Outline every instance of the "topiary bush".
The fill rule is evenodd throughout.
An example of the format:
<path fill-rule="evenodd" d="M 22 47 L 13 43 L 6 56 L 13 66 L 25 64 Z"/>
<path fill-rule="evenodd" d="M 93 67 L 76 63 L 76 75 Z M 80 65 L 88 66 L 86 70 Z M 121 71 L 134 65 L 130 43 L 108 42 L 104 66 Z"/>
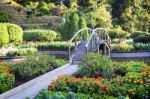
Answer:
<path fill-rule="evenodd" d="M 0 23 L 0 47 L 1 47 L 6 44 L 9 43 L 9 34 L 8 33 L 6 24 Z"/>
<path fill-rule="evenodd" d="M 9 40 L 10 42 L 21 43 L 23 40 L 23 31 L 21 27 L 15 24 L 7 24 L 8 31 L 9 35 Z"/>
<path fill-rule="evenodd" d="M 27 30 L 29 31 L 25 31 L 23 35 L 23 39 L 26 41 L 54 41 L 56 39 L 57 35 L 58 34 L 54 31 L 50 30 Z"/>

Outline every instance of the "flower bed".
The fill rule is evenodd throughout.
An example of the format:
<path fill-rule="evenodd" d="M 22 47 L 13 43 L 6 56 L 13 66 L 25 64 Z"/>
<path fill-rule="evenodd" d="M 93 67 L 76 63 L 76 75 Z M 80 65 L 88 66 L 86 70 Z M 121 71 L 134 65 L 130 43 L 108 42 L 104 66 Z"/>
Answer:
<path fill-rule="evenodd" d="M 22 62 L 13 64 L 8 64 L 10 65 L 10 69 L 5 69 L 5 65 L 2 65 L 0 68 L 1 68 L 0 71 L 0 80 L 3 82 L 0 82 L 0 86 L 1 91 L 0 92 L 2 93 L 10 89 L 26 82 L 47 72 L 59 67 L 67 63 L 68 62 L 62 59 L 57 59 L 53 56 L 50 56 L 39 53 L 37 53 L 37 54 L 29 56 L 28 56 L 26 60 Z M 6 88 L 6 90 L 2 90 L 1 88 L 4 87 L 3 89 L 6 87 L 3 85 L 7 85 Z M 10 75 L 15 75 L 15 77 L 13 76 Z"/>
<path fill-rule="evenodd" d="M 110 59 L 107 57 L 98 56 L 97 54 L 92 53 L 87 55 L 79 66 L 79 69 L 77 73 L 73 76 L 64 75 L 59 77 L 55 81 L 54 80 L 50 86 L 49 84 L 48 90 L 44 90 L 40 92 L 41 93 L 37 95 L 37 97 L 42 96 L 41 94 L 45 93 L 45 95 L 49 96 L 48 99 L 52 99 L 49 97 L 56 96 L 60 96 L 62 95 L 58 94 L 61 90 L 61 94 L 65 96 L 69 94 L 70 92 L 74 92 L 71 94 L 75 94 L 75 96 L 79 96 L 76 94 L 82 94 L 82 95 L 86 94 L 88 96 L 93 99 L 100 99 L 96 97 L 101 97 L 106 96 L 107 98 L 105 99 L 113 99 L 117 98 L 122 99 L 128 98 L 133 99 L 149 99 L 150 97 L 150 67 L 146 64 L 142 62 L 131 61 L 129 62 L 114 62 Z M 82 96 L 86 99 L 89 99 L 85 97 L 87 96 Z M 101 98 L 104 99 L 106 98 Z"/>

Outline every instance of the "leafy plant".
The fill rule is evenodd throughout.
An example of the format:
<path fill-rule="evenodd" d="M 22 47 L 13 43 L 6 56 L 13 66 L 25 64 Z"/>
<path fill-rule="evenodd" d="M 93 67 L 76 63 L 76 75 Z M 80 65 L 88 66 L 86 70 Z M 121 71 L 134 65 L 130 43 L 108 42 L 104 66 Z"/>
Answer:
<path fill-rule="evenodd" d="M 117 68 L 117 72 L 118 70 L 123 74 L 125 74 L 129 72 L 141 72 L 145 70 L 146 64 L 142 62 L 131 61 L 129 62 L 123 62 L 119 63 L 121 62 L 115 63 L 114 62 L 114 67 Z"/>
<path fill-rule="evenodd" d="M 4 63 L 0 63 L 0 93 L 2 93 L 10 89 L 11 87 L 12 89 L 12 87 L 15 82 L 15 78 L 14 73 L 13 75 L 10 71 L 10 67 L 6 64 Z"/>
<path fill-rule="evenodd" d="M 19 49 L 16 51 L 9 52 L 5 55 L 10 57 L 23 56 L 32 55 L 36 53 L 37 51 L 37 49 L 33 48 L 25 48 L 27 49 L 23 48 L 25 49 Z"/>
<path fill-rule="evenodd" d="M 16 74 L 18 75 L 16 76 L 23 78 L 31 76 L 43 74 L 44 73 L 55 68 L 60 67 L 60 65 L 62 65 L 66 63 L 65 61 L 61 60 L 62 63 L 58 62 L 60 60 L 58 59 L 57 59 L 53 56 L 46 55 L 41 53 L 37 53 L 37 54 L 26 57 L 28 58 L 23 62 L 14 64 L 12 67 L 12 71 Z"/>
<path fill-rule="evenodd" d="M 124 41 L 122 42 L 121 43 L 112 45 L 113 52 L 114 51 L 125 52 L 129 52 L 134 50 L 134 47 L 131 45 L 130 45 Z"/>
<path fill-rule="evenodd" d="M 91 53 L 86 56 L 85 57 L 81 63 L 80 63 L 79 67 L 79 71 L 78 71 L 80 75 L 84 76 L 91 77 L 102 75 L 105 77 L 111 77 L 113 73 L 114 69 L 112 65 L 112 62 L 110 58 L 106 56 L 101 56 L 95 53 Z"/>

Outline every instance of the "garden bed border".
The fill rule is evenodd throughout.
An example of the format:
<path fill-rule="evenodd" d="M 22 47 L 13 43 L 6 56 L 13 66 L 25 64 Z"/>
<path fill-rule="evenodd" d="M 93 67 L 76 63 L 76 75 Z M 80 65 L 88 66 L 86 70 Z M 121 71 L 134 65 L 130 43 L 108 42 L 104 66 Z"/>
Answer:
<path fill-rule="evenodd" d="M 37 82 L 41 81 L 42 80 L 47 76 L 49 75 L 47 74 L 58 72 L 58 71 L 63 69 L 70 65 L 70 63 L 69 63 L 67 64 L 66 64 L 62 66 L 47 73 L 42 75 L 27 82 L 19 86 L 9 90 L 1 94 L 0 95 L 0 99 L 6 99 L 19 92 L 20 91 L 25 89 L 33 85 Z"/>

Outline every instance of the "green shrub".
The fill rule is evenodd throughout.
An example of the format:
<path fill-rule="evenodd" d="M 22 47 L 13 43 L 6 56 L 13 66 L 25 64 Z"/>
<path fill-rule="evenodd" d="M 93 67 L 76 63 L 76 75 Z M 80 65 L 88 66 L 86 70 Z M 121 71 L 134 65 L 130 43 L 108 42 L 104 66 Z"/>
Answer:
<path fill-rule="evenodd" d="M 114 39 L 117 38 L 125 38 L 129 35 L 128 34 L 126 31 L 122 30 L 122 28 L 121 27 L 117 27 L 117 28 L 112 29 L 108 31 L 110 38 Z"/>
<path fill-rule="evenodd" d="M 150 34 L 143 34 L 139 36 L 134 38 L 133 41 L 139 43 L 150 43 Z"/>
<path fill-rule="evenodd" d="M 122 43 L 112 45 L 112 50 L 114 51 L 125 52 L 129 52 L 134 50 L 134 47 L 133 46 L 128 44 L 124 41 L 125 42 L 120 42 Z"/>
<path fill-rule="evenodd" d="M 9 17 L 10 17 L 6 12 L 0 9 L 0 22 L 8 22 L 9 21 Z"/>
<path fill-rule="evenodd" d="M 0 63 L 0 93 L 2 93 L 10 89 L 11 87 L 12 89 L 12 87 L 15 82 L 15 78 L 13 74 L 11 72 L 10 74 L 10 69 L 9 68 L 6 64 L 2 63 Z"/>
<path fill-rule="evenodd" d="M 56 39 L 57 33 L 55 31 L 49 30 L 27 30 L 29 31 L 25 31 L 23 37 L 24 40 L 27 41 L 54 41 Z"/>
<path fill-rule="evenodd" d="M 93 95 L 85 94 L 70 92 L 67 93 L 63 92 L 53 92 L 46 89 L 43 90 L 39 92 L 39 94 L 34 98 L 37 99 L 54 99 L 52 98 L 57 99 L 117 99 L 117 98 L 110 96 L 106 96 L 108 95 L 102 96 L 101 94 L 101 96 L 97 94 L 91 94 Z"/>
<path fill-rule="evenodd" d="M 103 75 L 105 77 L 111 77 L 113 73 L 114 70 L 112 66 L 112 62 L 110 58 L 106 56 L 101 56 L 95 53 L 91 53 L 86 56 L 85 57 L 81 63 L 80 63 L 79 67 L 79 71 L 78 71 L 80 75 L 90 77 L 98 76 L 99 75 Z"/>
<path fill-rule="evenodd" d="M 133 43 L 130 45 L 133 45 L 135 50 L 150 50 L 150 43 L 146 44 L 142 43 Z"/>
<path fill-rule="evenodd" d="M 18 49 L 17 51 L 9 52 L 5 55 L 11 57 L 22 56 L 32 55 L 35 54 L 37 51 L 37 49 L 33 48 L 26 48 L 28 49 L 24 48 L 25 49 Z"/>
<path fill-rule="evenodd" d="M 59 61 L 59 59 L 57 59 L 53 56 L 46 55 L 41 53 L 37 53 L 37 54 L 29 56 L 27 58 L 25 61 L 20 63 L 14 64 L 14 66 L 12 66 L 12 71 L 16 74 L 18 74 L 15 76 L 23 78 L 36 75 L 42 74 L 48 71 L 60 66 L 60 63 L 56 62 L 56 60 Z M 64 62 L 61 65 L 64 63 L 67 63 L 61 60 L 61 62 Z"/>
<path fill-rule="evenodd" d="M 9 43 L 9 34 L 8 33 L 6 24 L 2 23 L 0 23 L 0 47 L 8 43 Z"/>
<path fill-rule="evenodd" d="M 12 42 L 19 43 L 17 42 L 21 43 L 23 40 L 23 31 L 21 27 L 15 24 L 7 24 L 8 31 L 9 35 L 9 41 Z"/>
<path fill-rule="evenodd" d="M 147 32 L 137 31 L 135 32 L 133 32 L 130 36 L 131 38 L 135 38 L 144 34 L 149 34 Z"/>
<path fill-rule="evenodd" d="M 120 62 L 122 63 L 119 62 L 114 64 L 115 69 L 117 67 L 121 73 L 125 74 L 129 72 L 141 72 L 145 70 L 146 64 L 142 62 L 139 62 L 132 61 L 128 62 Z"/>
<path fill-rule="evenodd" d="M 39 49 L 43 49 L 56 50 L 68 50 L 68 48 L 67 43 L 69 42 L 65 42 L 61 41 L 63 42 L 58 41 L 56 42 L 30 42 L 23 44 L 17 44 L 13 46 L 16 46 L 18 48 L 30 48 L 30 47 Z M 74 44 L 72 42 L 71 44 L 71 48 L 74 48 Z"/>

